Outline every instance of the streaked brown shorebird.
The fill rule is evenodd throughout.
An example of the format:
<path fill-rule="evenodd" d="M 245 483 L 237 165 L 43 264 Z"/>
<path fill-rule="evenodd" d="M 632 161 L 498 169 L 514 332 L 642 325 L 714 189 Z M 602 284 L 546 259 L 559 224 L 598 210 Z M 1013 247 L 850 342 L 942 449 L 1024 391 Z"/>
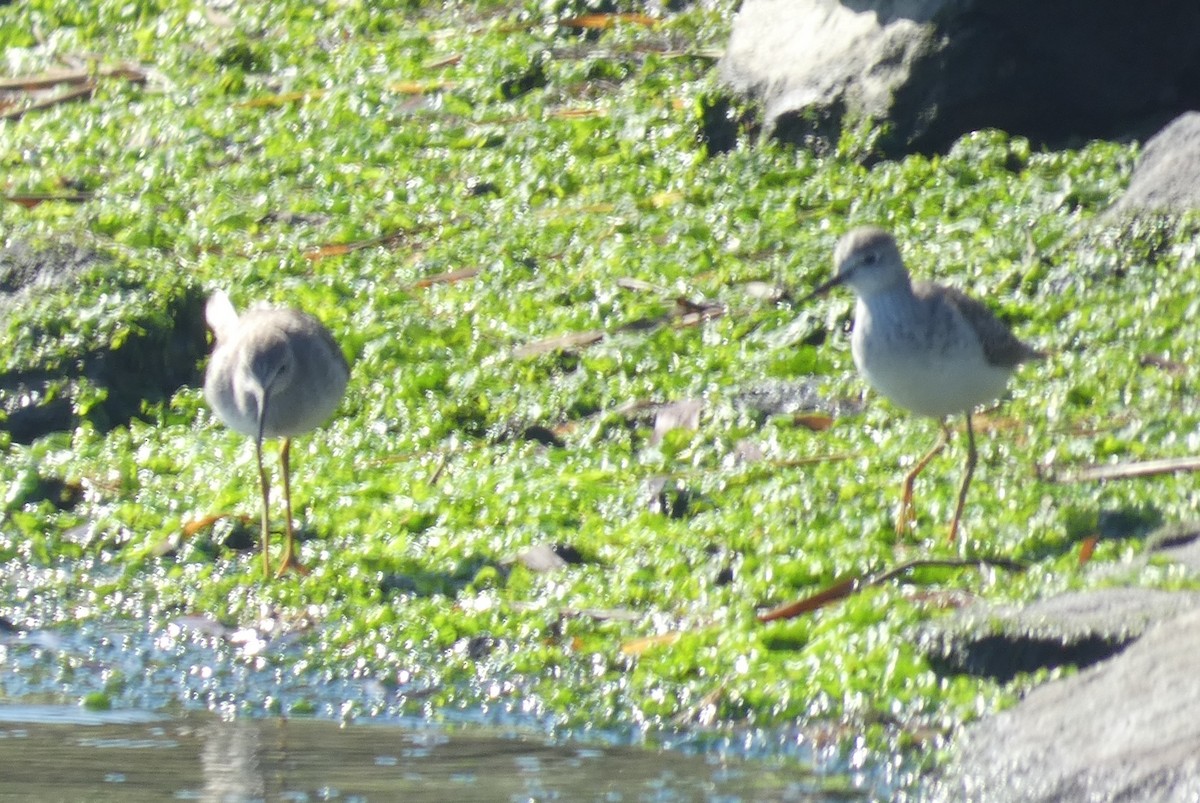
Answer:
<path fill-rule="evenodd" d="M 941 431 L 937 444 L 906 473 L 896 527 L 898 535 L 907 531 L 912 517 L 913 484 L 917 476 L 949 440 L 948 416 L 965 414 L 968 443 L 967 462 L 949 532 L 951 542 L 956 538 L 965 501 L 978 459 L 971 415 L 975 407 L 994 401 L 1004 394 L 1009 378 L 1021 363 L 1043 358 L 1045 354 L 1021 341 L 986 306 L 956 289 L 931 282 L 912 282 L 892 234 L 880 228 L 864 227 L 850 231 L 840 239 L 834 254 L 835 277 L 815 288 L 804 300 L 820 296 L 837 286 L 847 284 L 857 296 L 851 347 L 855 364 L 870 386 L 902 408 L 940 420 Z"/>
<path fill-rule="evenodd" d="M 206 318 L 215 335 L 215 347 L 205 376 L 204 395 L 213 410 L 231 429 L 254 438 L 262 499 L 261 537 L 264 577 L 271 575 L 269 513 L 270 483 L 262 461 L 263 438 L 281 437 L 280 461 L 285 509 L 285 545 L 276 576 L 298 565 L 295 554 L 290 487 L 290 438 L 316 428 L 330 417 L 342 399 L 349 377 L 349 364 L 328 330 L 314 316 L 292 309 L 254 308 L 239 316 L 225 292 L 217 291 L 207 300 Z"/>

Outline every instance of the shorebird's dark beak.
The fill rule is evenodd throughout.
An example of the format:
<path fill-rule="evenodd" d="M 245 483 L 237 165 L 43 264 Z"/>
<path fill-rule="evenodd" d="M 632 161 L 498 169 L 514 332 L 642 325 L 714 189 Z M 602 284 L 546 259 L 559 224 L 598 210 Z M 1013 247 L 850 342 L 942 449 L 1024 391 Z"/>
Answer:
<path fill-rule="evenodd" d="M 832 289 L 838 286 L 844 282 L 848 274 L 843 273 L 835 276 L 827 281 L 814 288 L 811 292 L 799 300 L 797 304 L 803 304 L 815 298 L 822 296 Z"/>
<path fill-rule="evenodd" d="M 268 389 L 263 388 L 258 395 L 257 435 L 256 440 L 260 450 L 265 437 L 265 422 L 267 417 Z"/>

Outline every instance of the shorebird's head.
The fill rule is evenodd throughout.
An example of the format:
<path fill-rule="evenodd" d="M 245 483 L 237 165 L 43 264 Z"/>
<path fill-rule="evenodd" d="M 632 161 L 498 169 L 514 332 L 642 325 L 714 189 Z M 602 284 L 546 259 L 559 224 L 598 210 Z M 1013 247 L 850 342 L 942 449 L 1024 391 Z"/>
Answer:
<path fill-rule="evenodd" d="M 233 406 L 241 417 L 241 426 L 234 427 L 245 434 L 256 435 L 261 439 L 279 434 L 278 425 L 279 411 L 271 412 L 276 406 L 275 400 L 295 393 L 293 386 L 297 377 L 295 349 L 284 332 L 276 327 L 260 327 L 249 330 L 243 328 L 233 333 L 231 341 L 219 346 L 219 357 L 227 363 L 227 374 Z"/>
<path fill-rule="evenodd" d="M 877 227 L 862 227 L 850 231 L 841 238 L 834 252 L 835 276 L 814 289 L 804 300 L 819 296 L 840 285 L 848 285 L 860 298 L 899 284 L 908 284 L 909 278 L 895 240 L 889 232 Z"/>

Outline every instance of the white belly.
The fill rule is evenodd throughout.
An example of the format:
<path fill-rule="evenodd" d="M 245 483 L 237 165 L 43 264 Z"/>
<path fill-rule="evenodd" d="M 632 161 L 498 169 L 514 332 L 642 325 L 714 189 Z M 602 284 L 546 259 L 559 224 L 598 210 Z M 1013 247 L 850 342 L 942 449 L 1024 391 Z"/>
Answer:
<path fill-rule="evenodd" d="M 857 367 L 871 387 L 898 405 L 917 414 L 940 418 L 969 411 L 977 406 L 995 401 L 1005 392 L 1011 369 L 990 364 L 985 360 L 983 350 L 966 321 L 955 312 L 933 325 L 912 326 L 902 314 L 892 318 L 888 313 L 866 315 L 861 307 L 857 312 L 852 341 L 852 353 Z"/>

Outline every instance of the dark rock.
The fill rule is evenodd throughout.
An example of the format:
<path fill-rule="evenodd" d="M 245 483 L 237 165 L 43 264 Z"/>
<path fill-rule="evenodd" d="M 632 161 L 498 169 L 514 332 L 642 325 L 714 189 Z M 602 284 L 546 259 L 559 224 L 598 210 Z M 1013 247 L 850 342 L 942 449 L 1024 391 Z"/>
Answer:
<path fill-rule="evenodd" d="M 651 478 L 647 481 L 646 486 L 647 509 L 654 513 L 663 515 L 673 519 L 685 518 L 689 514 L 692 500 L 692 494 L 682 482 L 666 477 L 659 476 Z"/>
<path fill-rule="evenodd" d="M 727 96 L 711 96 L 703 99 L 700 114 L 698 137 L 708 156 L 713 156 L 728 152 L 736 146 L 740 123 L 737 112 Z"/>
<path fill-rule="evenodd" d="M 1128 506 L 1120 508 L 1099 510 L 1097 519 L 1096 534 L 1102 539 L 1125 539 L 1145 537 L 1162 523 L 1161 513 L 1152 507 L 1144 506 Z"/>
<path fill-rule="evenodd" d="M 460 640 L 455 646 L 456 650 L 468 656 L 471 660 L 480 661 L 492 654 L 500 644 L 498 640 L 488 634 L 483 634 Z"/>
<path fill-rule="evenodd" d="M 492 442 L 497 444 L 515 441 L 532 441 L 548 447 L 563 448 L 567 445 L 555 432 L 552 428 L 541 424 L 527 424 L 517 420 L 509 420 L 492 429 L 489 434 Z"/>
<path fill-rule="evenodd" d="M 1156 623 L 1200 606 L 1200 593 L 1175 592 L 1132 588 L 1110 588 L 1087 592 L 1073 592 L 1035 602 L 1023 608 L 971 607 L 948 619 L 932 623 L 923 630 L 919 640 L 936 670 L 944 674 L 961 673 L 989 677 L 1005 683 L 1019 673 L 1068 665 L 1087 667 L 1118 653 Z"/>
<path fill-rule="evenodd" d="M 543 87 L 547 84 L 547 75 L 545 69 L 545 53 L 539 53 L 532 57 L 529 63 L 521 68 L 518 73 L 502 81 L 499 88 L 501 97 L 505 100 L 511 100 L 521 96 L 535 89 Z"/>
<path fill-rule="evenodd" d="M 560 543 L 553 544 L 539 544 L 532 546 L 518 554 L 514 561 L 537 573 L 542 573 L 560 570 L 570 565 L 577 565 L 585 562 L 582 554 L 574 547 L 568 544 Z"/>
<path fill-rule="evenodd" d="M 1036 688 L 1013 709 L 973 725 L 953 744 L 953 759 L 929 791 L 930 799 L 946 801 L 1021 801 L 1025 803 L 1074 803 L 1078 801 L 1200 801 L 1200 683 L 1196 683 L 1196 655 L 1200 653 L 1200 610 L 1192 610 L 1156 626 L 1119 655 L 1077 675 Z"/>
<path fill-rule="evenodd" d="M 565 442 L 560 438 L 550 428 L 540 425 L 531 425 L 522 431 L 522 439 L 527 440 L 534 441 L 546 446 L 561 448 L 565 447 Z"/>
<path fill-rule="evenodd" d="M 820 150 L 832 148 L 843 128 L 867 117 L 890 123 L 875 148 L 886 158 L 906 153 L 943 151 L 964 133 L 993 126 L 1030 139 L 1036 145 L 1065 146 L 1091 138 L 1139 135 L 1200 104 L 1200 5 L 1190 2 L 1132 4 L 1118 0 L 1067 0 L 1050 4 L 1035 0 L 746 0 L 737 16 L 720 69 L 729 87 L 762 100 L 767 127 L 776 137 Z"/>
<path fill-rule="evenodd" d="M 1129 185 L 1124 193 L 1110 209 L 1110 215 L 1144 212 L 1180 212 L 1200 208 L 1200 112 L 1190 112 L 1180 116 L 1148 140 L 1131 175 Z"/>
<path fill-rule="evenodd" d="M 501 196 L 500 188 L 496 183 L 476 177 L 472 177 L 467 180 L 465 186 L 465 193 L 467 197 Z"/>
<path fill-rule="evenodd" d="M 50 502 L 56 509 L 64 511 L 73 509 L 83 497 L 83 486 L 78 482 L 69 482 L 60 477 L 52 476 L 43 476 L 39 474 L 30 476 L 23 482 L 19 482 L 9 489 L 8 508 L 13 509 L 46 501 Z"/>
<path fill-rule="evenodd" d="M 15 443 L 28 444 L 48 433 L 71 429 L 75 423 L 74 406 L 70 398 L 56 397 L 47 398 L 49 385 L 48 375 L 44 375 L 40 380 L 36 377 L 14 377 L 3 374 L 0 378 L 0 395 L 6 415 L 0 426 L 8 432 Z"/>
<path fill-rule="evenodd" d="M 176 293 L 161 298 L 165 309 L 130 314 L 110 341 L 73 345 L 78 336 L 67 320 L 62 333 L 32 329 L 24 333 L 31 343 L 62 341 L 61 353 L 51 354 L 54 349 L 40 349 L 34 364 L 18 366 L 0 374 L 0 409 L 4 414 L 0 425 L 17 443 L 28 443 L 52 431 L 70 429 L 84 416 L 102 431 L 123 425 L 140 412 L 143 402 L 169 398 L 179 387 L 199 381 L 198 365 L 207 349 L 201 290 L 182 284 Z M 33 247 L 17 244 L 0 250 L 0 312 L 13 316 L 44 293 L 79 292 L 87 282 L 89 294 L 100 294 L 96 283 L 111 283 L 113 292 L 133 295 L 143 290 L 133 285 L 102 255 L 72 246 Z M 104 398 L 81 412 L 77 403 L 84 380 Z"/>

